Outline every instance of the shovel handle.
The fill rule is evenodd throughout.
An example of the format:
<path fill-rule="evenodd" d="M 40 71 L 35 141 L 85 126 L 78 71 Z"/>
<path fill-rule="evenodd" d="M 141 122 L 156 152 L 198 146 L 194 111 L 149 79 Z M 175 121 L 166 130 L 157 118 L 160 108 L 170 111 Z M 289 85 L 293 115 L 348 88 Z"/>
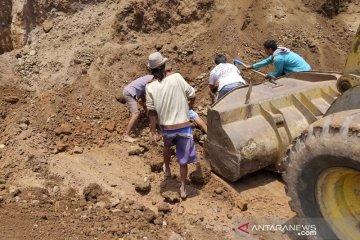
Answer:
<path fill-rule="evenodd" d="M 233 63 L 235 64 L 233 65 L 241 65 L 247 68 L 248 68 L 248 65 L 247 65 L 243 62 L 241 60 L 235 59 Z M 254 69 L 251 69 L 252 71 L 264 77 L 268 76 L 267 75 L 261 72 Z"/>

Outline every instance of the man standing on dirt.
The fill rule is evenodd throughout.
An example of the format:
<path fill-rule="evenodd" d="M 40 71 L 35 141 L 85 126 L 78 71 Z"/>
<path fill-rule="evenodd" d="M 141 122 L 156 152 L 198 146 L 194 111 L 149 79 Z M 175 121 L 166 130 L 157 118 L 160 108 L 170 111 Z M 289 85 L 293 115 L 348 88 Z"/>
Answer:
<path fill-rule="evenodd" d="M 146 86 L 146 105 L 149 111 L 150 127 L 150 141 L 156 145 L 156 123 L 159 122 L 163 138 L 164 145 L 163 152 L 165 178 L 171 175 L 170 165 L 171 153 L 171 147 L 175 144 L 177 159 L 180 165 L 180 177 L 181 181 L 180 194 L 183 199 L 187 197 L 185 186 L 188 172 L 188 164 L 196 162 L 197 158 L 189 115 L 189 107 L 192 108 L 195 100 L 195 91 L 184 79 L 179 73 L 170 73 L 165 70 L 165 65 L 168 59 L 163 57 L 161 53 L 155 51 L 149 57 L 148 67 L 155 79 Z"/>
<path fill-rule="evenodd" d="M 218 92 L 217 100 L 224 96 L 226 94 L 234 89 L 246 84 L 246 81 L 240 76 L 240 71 L 235 65 L 228 63 L 226 58 L 223 54 L 218 54 L 215 58 L 216 67 L 211 71 L 210 76 L 209 83 L 209 87 L 212 93 Z M 218 83 L 218 87 L 214 84 L 217 82 Z"/>
<path fill-rule="evenodd" d="M 137 104 L 138 101 L 140 105 L 142 105 L 146 113 L 145 94 L 145 87 L 148 82 L 152 81 L 154 75 L 147 75 L 137 79 L 133 81 L 125 87 L 121 96 L 117 97 L 118 101 L 124 104 L 126 103 L 131 113 L 131 117 L 127 126 L 125 134 L 123 136 L 123 140 L 131 143 L 136 141 L 137 139 L 131 137 L 130 135 L 131 131 L 135 128 L 140 114 Z"/>
<path fill-rule="evenodd" d="M 264 48 L 265 52 L 269 57 L 261 61 L 250 66 L 246 66 L 247 69 L 257 69 L 262 68 L 274 62 L 275 70 L 267 74 L 266 78 L 275 78 L 279 77 L 288 73 L 294 72 L 309 71 L 311 70 L 311 66 L 299 55 L 291 51 L 287 48 L 283 47 L 278 47 L 274 40 L 268 40 L 264 42 Z"/>

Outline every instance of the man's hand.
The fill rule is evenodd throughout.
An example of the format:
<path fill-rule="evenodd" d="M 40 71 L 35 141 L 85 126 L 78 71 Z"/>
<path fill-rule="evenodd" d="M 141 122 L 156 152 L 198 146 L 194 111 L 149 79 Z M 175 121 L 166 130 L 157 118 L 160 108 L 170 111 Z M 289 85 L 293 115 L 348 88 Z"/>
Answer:
<path fill-rule="evenodd" d="M 245 70 L 249 70 L 253 69 L 252 65 L 243 65 L 245 68 Z"/>
<path fill-rule="evenodd" d="M 209 84 L 210 91 L 213 93 L 216 93 L 217 91 L 218 90 L 216 85 Z"/>
<path fill-rule="evenodd" d="M 154 145 L 152 146 L 157 146 L 158 145 L 157 140 L 158 140 L 158 136 L 157 136 L 156 132 L 150 132 L 150 144 Z"/>
<path fill-rule="evenodd" d="M 242 66 L 247 70 L 248 69 L 252 69 L 252 65 L 246 65 L 245 63 L 240 60 L 235 59 L 233 63 L 234 65 L 238 65 Z"/>
<path fill-rule="evenodd" d="M 147 112 L 146 101 L 145 95 L 143 95 L 139 98 L 138 102 L 143 108 L 145 112 Z"/>

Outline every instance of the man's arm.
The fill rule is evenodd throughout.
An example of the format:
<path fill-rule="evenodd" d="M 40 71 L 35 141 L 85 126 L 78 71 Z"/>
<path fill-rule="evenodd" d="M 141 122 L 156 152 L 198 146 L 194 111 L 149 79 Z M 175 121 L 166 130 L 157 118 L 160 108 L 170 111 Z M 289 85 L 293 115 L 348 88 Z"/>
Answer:
<path fill-rule="evenodd" d="M 150 130 L 150 143 L 154 145 L 157 145 L 156 139 L 157 140 L 156 128 L 156 124 L 158 120 L 158 118 L 157 114 L 155 110 L 150 110 L 149 113 Z"/>
<path fill-rule="evenodd" d="M 146 101 L 146 96 L 144 92 L 143 96 L 142 94 L 138 101 L 139 103 L 143 108 L 145 112 L 147 112 Z"/>
<path fill-rule="evenodd" d="M 195 98 L 195 89 L 192 87 L 183 79 L 183 83 L 185 86 L 185 92 L 186 96 L 188 99 Z"/>
<path fill-rule="evenodd" d="M 218 89 L 218 88 L 217 84 L 215 84 L 217 80 L 217 77 L 214 70 L 212 70 L 210 74 L 209 81 L 209 86 L 211 93 L 216 94 L 216 93 Z"/>
<path fill-rule="evenodd" d="M 212 84 L 209 84 L 210 91 L 213 93 L 216 93 L 217 91 L 217 86 Z"/>
<path fill-rule="evenodd" d="M 156 140 L 156 125 L 158 120 L 158 116 L 156 111 L 155 108 L 153 97 L 147 86 L 146 87 L 146 106 L 149 111 L 148 116 L 149 116 L 150 128 L 150 140 L 151 144 L 156 145 L 157 145 Z"/>
<path fill-rule="evenodd" d="M 273 61 L 273 56 L 271 56 L 259 62 L 254 64 L 249 67 L 251 69 L 259 69 L 264 67 L 272 63 Z"/>
<path fill-rule="evenodd" d="M 189 109 L 193 109 L 193 108 L 195 101 L 195 97 L 191 98 L 189 100 Z"/>
<path fill-rule="evenodd" d="M 145 96 L 146 100 L 146 104 L 147 110 L 155 110 L 155 107 L 153 97 L 150 91 L 149 90 L 147 85 L 145 90 L 146 94 Z"/>

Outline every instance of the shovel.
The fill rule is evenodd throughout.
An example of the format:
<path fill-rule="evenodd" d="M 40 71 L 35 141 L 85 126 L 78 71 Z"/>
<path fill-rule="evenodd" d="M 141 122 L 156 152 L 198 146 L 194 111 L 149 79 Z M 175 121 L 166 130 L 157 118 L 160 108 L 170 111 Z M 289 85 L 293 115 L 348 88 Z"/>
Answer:
<path fill-rule="evenodd" d="M 248 65 L 247 65 L 243 62 L 241 60 L 235 59 L 233 63 L 235 64 L 233 65 L 240 65 L 246 67 L 244 68 L 248 68 Z M 251 69 L 252 71 L 264 77 L 268 76 L 267 75 L 261 72 L 254 69 Z"/>
<path fill-rule="evenodd" d="M 246 67 L 244 68 L 248 68 L 248 65 L 247 65 L 243 62 L 241 60 L 235 59 L 233 63 L 235 65 L 240 65 Z M 264 77 L 267 77 L 267 75 L 261 72 L 254 69 L 250 69 L 254 72 Z M 270 78 L 271 79 L 268 79 L 269 82 L 274 84 L 277 85 L 278 85 L 274 80 Z"/>

